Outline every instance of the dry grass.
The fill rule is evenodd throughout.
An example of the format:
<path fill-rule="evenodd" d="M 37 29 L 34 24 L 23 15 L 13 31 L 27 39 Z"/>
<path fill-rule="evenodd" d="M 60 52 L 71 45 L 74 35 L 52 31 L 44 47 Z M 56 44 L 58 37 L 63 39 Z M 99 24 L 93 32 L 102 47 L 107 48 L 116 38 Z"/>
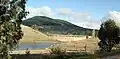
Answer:
<path fill-rule="evenodd" d="M 41 39 L 42 40 L 49 40 L 50 38 L 44 34 L 38 31 L 26 26 L 22 25 L 21 24 L 22 30 L 24 34 L 23 38 L 20 40 L 20 43 L 39 43 Z"/>
<path fill-rule="evenodd" d="M 86 39 L 86 36 L 82 35 L 59 35 L 55 34 L 57 35 L 49 36 L 51 39 L 63 42 L 64 42 L 77 41 Z M 88 37 L 91 38 L 91 36 Z"/>
<path fill-rule="evenodd" d="M 86 47 L 86 51 L 88 52 L 92 52 L 96 51 L 97 47 L 98 49 L 98 44 L 99 40 L 96 38 L 92 38 L 90 39 L 83 39 L 85 40 L 74 41 L 62 43 L 59 45 L 63 46 L 64 49 L 71 50 L 77 50 L 84 51 L 85 49 L 85 45 Z"/>

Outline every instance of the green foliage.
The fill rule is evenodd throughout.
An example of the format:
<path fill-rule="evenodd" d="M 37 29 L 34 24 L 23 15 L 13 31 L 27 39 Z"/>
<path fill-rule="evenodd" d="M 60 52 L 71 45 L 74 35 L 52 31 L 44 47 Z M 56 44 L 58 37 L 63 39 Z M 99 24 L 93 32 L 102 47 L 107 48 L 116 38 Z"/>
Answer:
<path fill-rule="evenodd" d="M 36 25 L 32 25 L 32 28 L 36 30 L 39 30 L 39 27 Z"/>
<path fill-rule="evenodd" d="M 110 19 L 105 22 L 105 27 L 106 25 L 107 30 L 111 30 L 112 31 L 117 28 L 118 28 L 118 27 L 115 22 L 116 21 Z"/>
<path fill-rule="evenodd" d="M 0 51 L 0 57 L 1 55 L 0 59 L 10 59 L 9 56 L 10 56 L 9 53 L 10 51 L 16 48 L 19 41 L 22 37 L 23 35 L 23 33 L 22 33 L 20 25 L 22 22 L 23 17 L 25 17 L 26 16 L 28 12 L 25 11 L 25 8 L 26 0 L 10 0 L 12 1 L 8 0 L 0 0 L 0 48 L 1 46 Z"/>
<path fill-rule="evenodd" d="M 62 50 L 60 46 L 54 46 L 50 47 L 50 52 L 51 54 L 55 54 L 59 55 L 67 53 L 65 52 L 67 51 L 63 49 Z"/>
<path fill-rule="evenodd" d="M 115 44 L 118 44 L 120 40 L 119 39 L 119 28 L 116 24 L 114 20 L 108 19 L 107 21 L 102 24 L 100 29 L 98 33 L 98 36 L 101 41 L 100 41 L 98 45 L 100 46 L 101 50 L 110 52 L 112 48 Z"/>

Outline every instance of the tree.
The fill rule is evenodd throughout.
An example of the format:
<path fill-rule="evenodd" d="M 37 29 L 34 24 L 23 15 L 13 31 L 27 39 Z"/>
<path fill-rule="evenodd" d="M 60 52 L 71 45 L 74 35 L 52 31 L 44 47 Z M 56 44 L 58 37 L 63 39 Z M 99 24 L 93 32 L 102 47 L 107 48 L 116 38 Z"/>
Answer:
<path fill-rule="evenodd" d="M 9 51 L 10 51 L 14 50 L 17 46 L 19 42 L 20 38 L 21 39 L 23 35 L 22 29 L 21 31 L 21 26 L 20 26 L 22 22 L 22 19 L 29 13 L 25 11 L 25 5 L 27 0 L 0 0 L 0 59 L 10 59 L 9 55 L 10 57 Z"/>
<path fill-rule="evenodd" d="M 36 30 L 39 30 L 39 27 L 36 25 L 32 25 L 31 27 Z"/>
<path fill-rule="evenodd" d="M 114 45 L 119 43 L 120 39 L 119 34 L 119 29 L 120 31 L 119 26 L 117 26 L 114 20 L 108 19 L 110 20 L 108 20 L 102 24 L 100 29 L 98 33 L 98 38 L 101 40 L 98 45 L 99 45 L 102 50 L 106 50 L 110 52 L 112 48 Z"/>

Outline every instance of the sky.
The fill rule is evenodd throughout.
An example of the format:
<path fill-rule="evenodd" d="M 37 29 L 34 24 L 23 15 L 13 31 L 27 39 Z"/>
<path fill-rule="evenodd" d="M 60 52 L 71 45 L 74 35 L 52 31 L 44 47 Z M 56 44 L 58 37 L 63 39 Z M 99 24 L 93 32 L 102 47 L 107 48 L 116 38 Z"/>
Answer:
<path fill-rule="evenodd" d="M 120 0 L 28 0 L 27 5 L 26 4 L 27 8 L 26 9 L 31 13 L 26 17 L 29 18 L 36 16 L 45 16 L 50 17 L 55 19 L 57 18 L 65 20 L 79 26 L 86 27 L 86 28 L 99 29 L 100 27 L 100 23 L 101 25 L 102 20 L 109 12 L 114 11 L 120 12 Z"/>

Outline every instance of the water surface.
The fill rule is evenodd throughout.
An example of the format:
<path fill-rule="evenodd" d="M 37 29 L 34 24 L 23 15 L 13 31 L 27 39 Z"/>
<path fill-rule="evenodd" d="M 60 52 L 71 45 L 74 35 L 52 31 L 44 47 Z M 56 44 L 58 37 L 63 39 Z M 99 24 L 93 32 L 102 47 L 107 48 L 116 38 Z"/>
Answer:
<path fill-rule="evenodd" d="M 31 50 L 35 50 L 44 49 L 50 47 L 52 45 L 57 44 L 57 42 L 53 41 L 42 41 L 39 43 L 31 43 L 23 44 L 19 44 L 19 48 L 18 46 L 17 50 L 25 50 L 27 48 Z"/>

